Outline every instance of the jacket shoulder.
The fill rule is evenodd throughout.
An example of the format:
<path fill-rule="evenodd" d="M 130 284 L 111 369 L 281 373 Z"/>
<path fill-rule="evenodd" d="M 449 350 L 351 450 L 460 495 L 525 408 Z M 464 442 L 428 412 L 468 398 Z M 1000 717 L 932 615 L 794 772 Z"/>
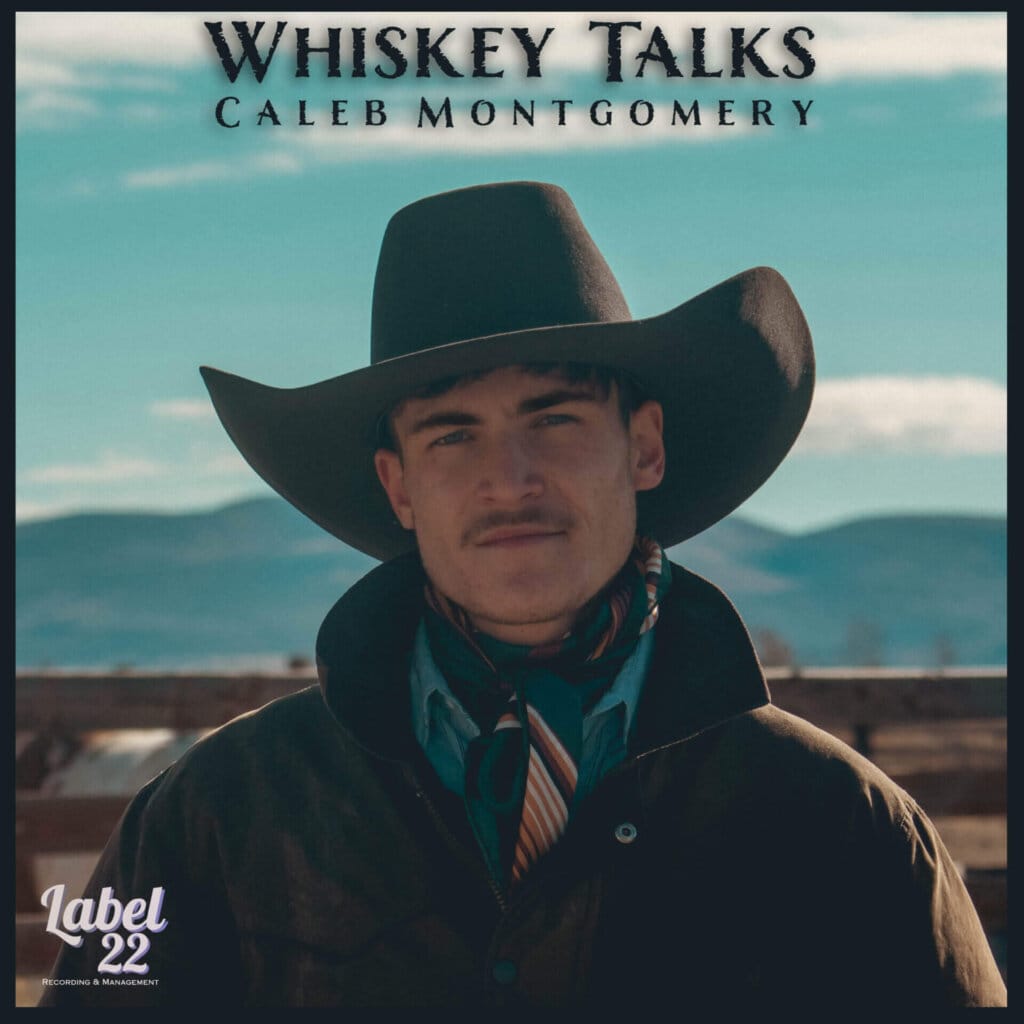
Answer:
<path fill-rule="evenodd" d="M 273 700 L 262 706 L 241 714 L 213 730 L 199 740 L 179 759 L 179 763 L 188 760 L 212 758 L 236 753 L 239 747 L 267 749 L 283 743 L 294 744 L 301 736 L 313 734 L 331 726 L 334 720 L 324 704 L 319 687 L 314 683 L 295 692 Z"/>
<path fill-rule="evenodd" d="M 945 1005 L 1005 1005 L 1006 989 L 993 960 L 982 926 L 956 865 L 931 819 L 912 796 L 869 760 L 832 735 L 797 716 L 770 704 L 745 716 L 754 750 L 774 750 L 777 769 L 767 769 L 767 784 L 786 788 L 797 806 L 812 814 L 819 831 L 834 844 L 834 864 L 850 889 L 852 913 L 860 906 L 876 908 L 873 916 L 886 921 L 892 936 L 875 941 L 892 941 L 894 961 L 903 965 L 907 977 L 934 978 L 926 987 Z"/>
<path fill-rule="evenodd" d="M 176 819 L 184 815 L 191 821 L 204 817 L 204 810 L 215 819 L 227 807 L 237 814 L 255 791 L 266 795 L 268 789 L 282 791 L 305 776 L 308 759 L 332 751 L 343 754 L 347 739 L 324 704 L 318 685 L 312 685 L 234 718 L 201 738 L 138 793 L 129 810 L 148 818 Z"/>
<path fill-rule="evenodd" d="M 913 798 L 874 763 L 837 737 L 808 721 L 773 704 L 767 704 L 742 717 L 737 726 L 747 733 L 743 741 L 750 744 L 752 756 L 758 757 L 763 771 L 785 783 L 791 792 L 818 792 L 832 803 L 842 800 L 865 801 L 877 812 L 885 808 L 887 816 L 901 831 L 905 831 L 918 808 Z"/>

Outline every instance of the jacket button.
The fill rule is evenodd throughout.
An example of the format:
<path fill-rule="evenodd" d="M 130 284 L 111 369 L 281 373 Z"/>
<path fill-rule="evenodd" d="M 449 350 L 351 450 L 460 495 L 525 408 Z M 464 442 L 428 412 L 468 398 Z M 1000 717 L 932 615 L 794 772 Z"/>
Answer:
<path fill-rule="evenodd" d="M 511 960 L 500 960 L 495 962 L 492 968 L 492 976 L 497 983 L 504 985 L 512 984 L 516 980 L 517 974 L 517 967 Z"/>
<path fill-rule="evenodd" d="M 635 841 L 638 835 L 638 828 L 632 823 L 628 822 L 624 822 L 616 826 L 614 833 L 616 840 L 623 844 L 630 844 Z"/>

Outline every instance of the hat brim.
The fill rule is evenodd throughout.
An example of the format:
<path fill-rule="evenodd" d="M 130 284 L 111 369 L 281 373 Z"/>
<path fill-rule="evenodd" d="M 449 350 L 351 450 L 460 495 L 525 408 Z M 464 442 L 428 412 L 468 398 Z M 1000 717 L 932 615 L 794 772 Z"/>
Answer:
<path fill-rule="evenodd" d="M 697 534 L 739 506 L 770 476 L 794 443 L 809 410 L 815 377 L 811 336 L 799 305 L 781 274 L 767 267 L 744 271 L 662 315 L 638 320 L 555 326 L 460 341 L 389 360 L 306 387 L 279 389 L 205 366 L 200 370 L 225 430 L 252 467 L 268 484 L 320 526 L 356 549 L 386 561 L 415 547 L 414 535 L 398 526 L 375 473 L 375 425 L 379 416 L 431 380 L 529 362 L 578 362 L 628 371 L 663 408 L 667 471 L 658 489 L 638 494 L 638 527 L 667 547 Z"/>

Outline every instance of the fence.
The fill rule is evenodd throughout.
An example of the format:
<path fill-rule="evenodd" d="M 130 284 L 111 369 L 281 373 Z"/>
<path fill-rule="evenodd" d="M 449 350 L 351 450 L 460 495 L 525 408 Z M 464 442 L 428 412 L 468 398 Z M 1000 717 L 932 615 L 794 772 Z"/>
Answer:
<path fill-rule="evenodd" d="M 1005 751 L 1006 669 L 942 671 L 832 669 L 828 670 L 768 670 L 773 702 L 838 735 L 874 759 L 936 819 L 987 818 L 1003 822 L 1002 862 L 979 864 L 963 861 L 964 877 L 1004 974 L 1007 925 L 1005 843 L 1007 791 Z M 214 727 L 239 714 L 308 685 L 313 679 L 298 673 L 275 675 L 19 675 L 16 680 L 16 727 L 19 736 L 16 781 L 16 975 L 45 975 L 55 958 L 59 940 L 45 932 L 35 871 L 38 856 L 59 853 L 98 854 L 132 793 L 79 796 L 45 795 L 40 789 L 49 771 L 75 748 L 79 735 L 99 730 L 166 729 L 186 732 Z M 980 725 L 995 738 L 987 758 L 957 757 L 956 745 L 944 741 L 943 759 L 911 749 L 898 758 L 883 742 L 888 730 L 911 729 L 926 737 L 937 731 Z"/>

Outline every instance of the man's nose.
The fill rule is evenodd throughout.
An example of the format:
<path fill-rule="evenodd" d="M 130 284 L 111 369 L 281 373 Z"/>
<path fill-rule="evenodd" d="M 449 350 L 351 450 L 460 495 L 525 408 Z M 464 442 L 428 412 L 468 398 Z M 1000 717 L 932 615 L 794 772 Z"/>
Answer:
<path fill-rule="evenodd" d="M 485 450 L 479 483 L 480 492 L 486 499 L 498 502 L 517 502 L 529 497 L 540 495 L 543 490 L 543 482 L 538 461 L 522 438 L 512 435 L 505 435 L 492 440 Z"/>

